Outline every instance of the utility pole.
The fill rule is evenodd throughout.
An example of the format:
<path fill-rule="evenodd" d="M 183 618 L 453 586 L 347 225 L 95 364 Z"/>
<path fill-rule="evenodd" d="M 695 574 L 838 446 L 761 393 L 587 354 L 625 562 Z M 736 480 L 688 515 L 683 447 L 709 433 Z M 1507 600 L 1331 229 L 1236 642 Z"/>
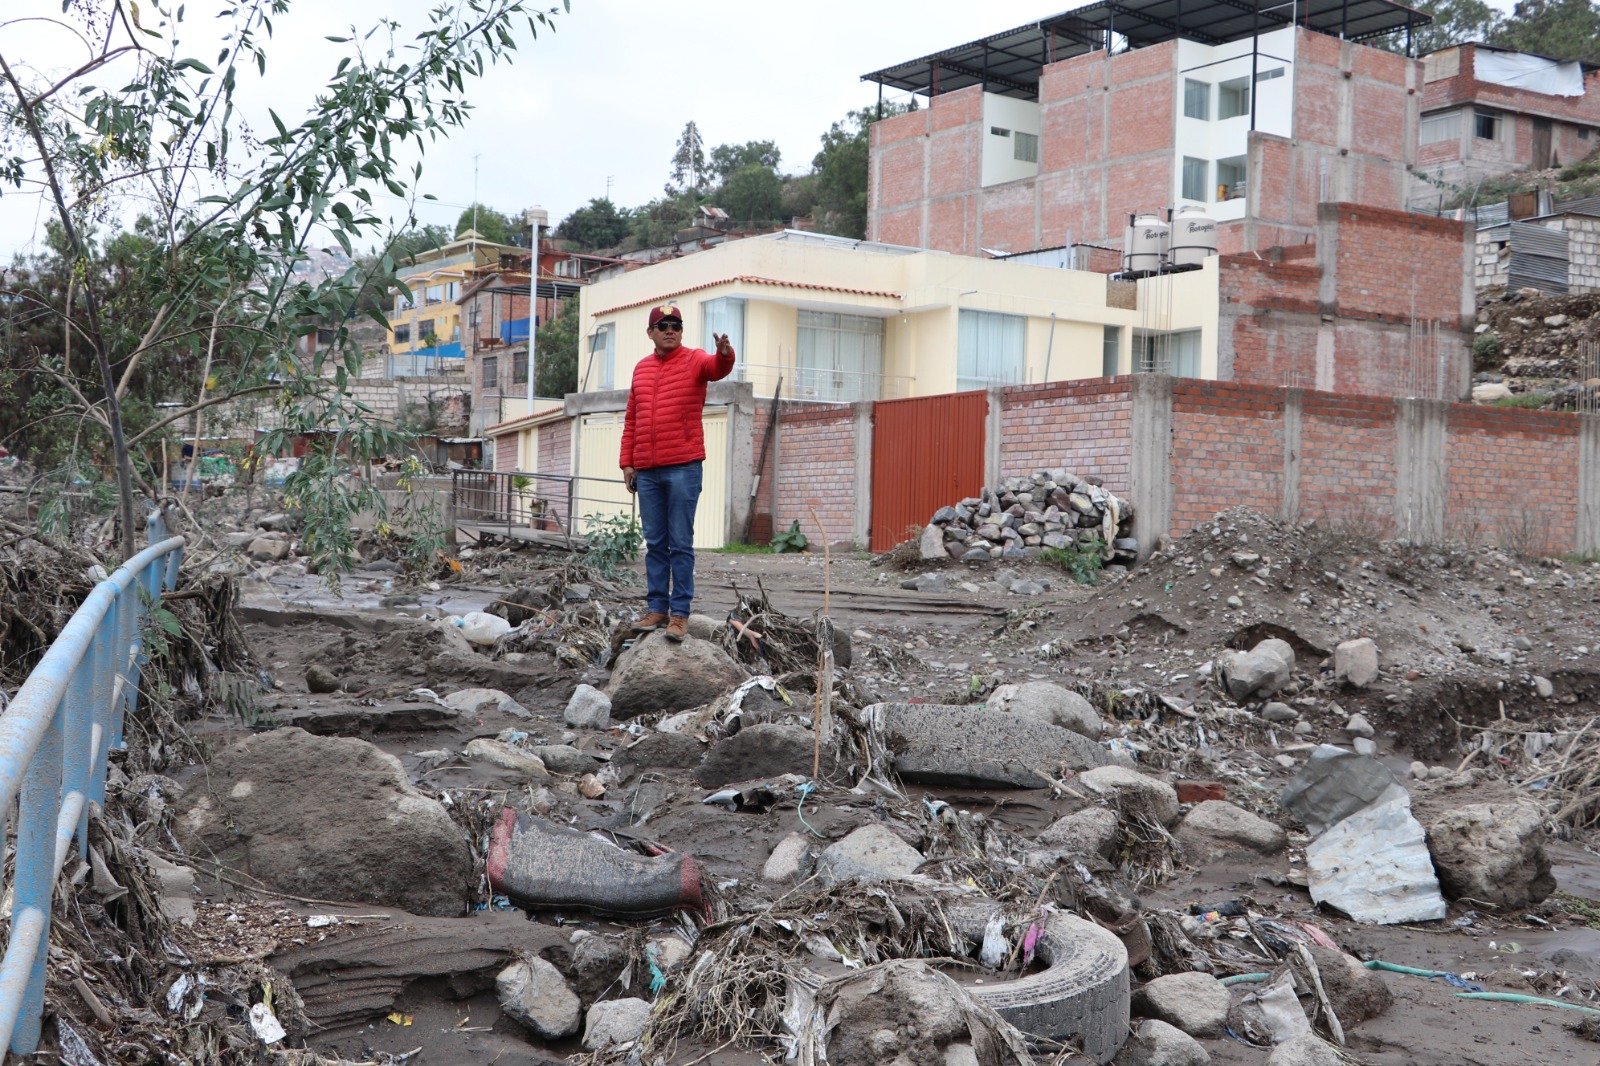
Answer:
<path fill-rule="evenodd" d="M 533 207 L 525 210 L 523 219 L 530 229 L 530 295 L 527 362 L 527 388 L 528 414 L 533 415 L 536 396 L 536 374 L 537 366 L 536 347 L 538 312 L 538 292 L 539 258 L 542 232 L 548 225 L 548 213 L 540 207 Z"/>

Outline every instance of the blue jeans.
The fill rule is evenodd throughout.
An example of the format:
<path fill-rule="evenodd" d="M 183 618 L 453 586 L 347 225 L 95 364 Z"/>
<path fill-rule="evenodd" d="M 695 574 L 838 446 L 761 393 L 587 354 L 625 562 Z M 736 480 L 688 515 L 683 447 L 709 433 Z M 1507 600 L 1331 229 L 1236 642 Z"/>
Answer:
<path fill-rule="evenodd" d="M 684 463 L 636 471 L 636 482 L 643 533 L 646 544 L 647 606 L 650 611 L 685 617 L 689 615 L 694 593 L 693 521 L 702 486 L 702 461 Z"/>

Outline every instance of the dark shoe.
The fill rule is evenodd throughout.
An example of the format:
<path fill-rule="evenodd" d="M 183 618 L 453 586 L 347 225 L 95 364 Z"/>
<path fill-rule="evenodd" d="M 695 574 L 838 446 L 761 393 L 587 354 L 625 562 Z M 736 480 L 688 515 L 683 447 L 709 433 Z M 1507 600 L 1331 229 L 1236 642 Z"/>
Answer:
<path fill-rule="evenodd" d="M 684 616 L 672 616 L 665 630 L 666 639 L 673 642 L 681 642 L 687 634 L 688 617 Z"/>
<path fill-rule="evenodd" d="M 633 629 L 640 632 L 652 631 L 660 628 L 668 622 L 668 616 L 666 612 L 652 611 L 644 615 L 634 624 Z"/>

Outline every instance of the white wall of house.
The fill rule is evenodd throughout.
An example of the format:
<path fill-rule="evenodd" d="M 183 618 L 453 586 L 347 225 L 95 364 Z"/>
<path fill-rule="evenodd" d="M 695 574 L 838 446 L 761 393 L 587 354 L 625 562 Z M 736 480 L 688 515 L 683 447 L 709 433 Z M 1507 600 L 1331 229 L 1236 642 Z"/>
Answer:
<path fill-rule="evenodd" d="M 1255 130 L 1285 137 L 1293 137 L 1294 30 L 1286 28 L 1263 33 L 1259 37 L 1213 46 L 1182 39 L 1178 40 L 1178 82 L 1175 93 L 1175 148 L 1173 203 L 1202 203 L 1219 222 L 1244 218 L 1247 200 L 1237 194 L 1235 177 L 1242 175 L 1251 125 L 1250 106 L 1240 106 L 1248 97 L 1237 90 L 1249 87 L 1253 61 L 1255 69 Z M 1190 83 L 1204 87 L 1193 92 L 1204 97 L 1203 119 L 1187 113 L 1196 109 Z M 1205 175 L 1196 186 L 1193 177 L 1202 163 Z M 1185 179 L 1186 159 L 1191 177 L 1187 190 Z"/>
<path fill-rule="evenodd" d="M 981 184 L 986 187 L 1011 181 L 1035 177 L 1038 171 L 1040 120 L 1040 109 L 1037 101 L 1024 100 L 985 92 L 983 99 L 984 127 L 981 160 Z"/>

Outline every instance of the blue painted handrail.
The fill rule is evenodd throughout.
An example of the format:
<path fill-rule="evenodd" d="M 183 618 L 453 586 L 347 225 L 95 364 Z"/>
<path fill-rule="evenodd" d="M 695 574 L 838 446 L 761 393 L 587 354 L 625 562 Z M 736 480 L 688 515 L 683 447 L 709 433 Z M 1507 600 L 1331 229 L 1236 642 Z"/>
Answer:
<path fill-rule="evenodd" d="M 0 810 L 20 796 L 10 936 L 0 966 L 0 1046 L 20 1055 L 35 1052 L 41 1033 L 51 910 L 56 879 L 76 838 L 80 856 L 86 856 L 89 805 L 103 803 L 109 750 L 122 747 L 123 716 L 136 710 L 144 614 L 176 580 L 184 543 L 183 537 L 166 538 L 158 516 L 150 517 L 150 545 L 96 585 L 53 642 L 0 717 Z"/>

